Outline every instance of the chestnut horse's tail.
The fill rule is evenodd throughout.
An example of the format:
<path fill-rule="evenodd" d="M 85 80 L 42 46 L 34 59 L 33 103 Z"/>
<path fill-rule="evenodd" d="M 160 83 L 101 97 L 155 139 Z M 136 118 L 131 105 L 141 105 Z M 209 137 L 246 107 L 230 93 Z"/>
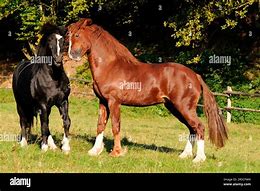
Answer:
<path fill-rule="evenodd" d="M 228 138 L 227 131 L 227 127 L 222 115 L 220 109 L 219 109 L 214 96 L 206 84 L 203 80 L 200 75 L 197 75 L 198 79 L 199 80 L 203 90 L 203 94 L 204 110 L 205 113 L 207 118 L 209 131 L 209 138 L 212 143 L 217 147 L 219 148 L 224 146 L 225 142 Z"/>

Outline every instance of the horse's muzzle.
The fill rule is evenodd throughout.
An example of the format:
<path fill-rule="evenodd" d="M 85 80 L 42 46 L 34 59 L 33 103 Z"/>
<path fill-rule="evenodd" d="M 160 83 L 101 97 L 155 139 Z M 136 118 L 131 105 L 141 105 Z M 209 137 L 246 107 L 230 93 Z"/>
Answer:
<path fill-rule="evenodd" d="M 78 49 L 74 51 L 70 51 L 69 53 L 69 57 L 74 60 L 79 61 L 81 60 L 81 49 Z"/>

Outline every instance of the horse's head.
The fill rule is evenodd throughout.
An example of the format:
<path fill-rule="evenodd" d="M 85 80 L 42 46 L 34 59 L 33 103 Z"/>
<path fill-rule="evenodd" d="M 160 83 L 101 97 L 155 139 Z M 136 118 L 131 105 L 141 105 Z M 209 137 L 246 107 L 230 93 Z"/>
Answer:
<path fill-rule="evenodd" d="M 62 26 L 58 26 L 48 23 L 47 23 L 42 27 L 41 32 L 43 35 L 42 39 L 41 39 L 37 55 L 40 56 L 52 56 L 52 60 L 54 61 L 51 63 L 57 66 L 63 65 L 62 64 L 63 55 L 64 45 L 64 37 L 66 33 L 66 28 Z"/>
<path fill-rule="evenodd" d="M 62 62 L 63 56 L 63 52 L 64 40 L 63 36 L 59 33 L 53 33 L 50 35 L 49 36 L 47 41 L 47 45 L 51 52 L 52 56 L 54 60 L 54 64 L 57 66 L 60 66 Z"/>
<path fill-rule="evenodd" d="M 68 26 L 68 30 L 69 46 L 68 54 L 71 59 L 79 61 L 84 55 L 85 54 L 89 52 L 91 47 L 91 43 L 90 38 L 91 38 L 91 34 L 93 31 L 90 26 L 92 24 L 92 20 L 90 19 L 81 19 L 81 20 Z"/>

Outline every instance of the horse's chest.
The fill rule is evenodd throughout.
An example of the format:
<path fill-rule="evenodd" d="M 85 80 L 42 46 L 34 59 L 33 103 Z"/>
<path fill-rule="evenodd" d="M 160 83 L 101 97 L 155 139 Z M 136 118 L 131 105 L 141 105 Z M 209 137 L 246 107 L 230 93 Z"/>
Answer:
<path fill-rule="evenodd" d="M 66 92 L 66 90 L 65 92 L 60 84 L 56 81 L 51 80 L 49 81 L 42 81 L 36 80 L 32 82 L 31 88 L 32 96 L 37 100 L 41 100 L 48 103 L 49 102 L 56 102 L 59 100 L 60 100 L 64 99 Z"/>

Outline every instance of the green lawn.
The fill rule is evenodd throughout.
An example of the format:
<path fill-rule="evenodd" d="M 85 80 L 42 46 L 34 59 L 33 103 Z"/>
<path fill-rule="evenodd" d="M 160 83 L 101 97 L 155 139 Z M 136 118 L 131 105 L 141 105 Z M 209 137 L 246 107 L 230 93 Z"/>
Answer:
<path fill-rule="evenodd" d="M 173 172 L 260 172 L 260 125 L 250 124 L 229 124 L 229 140 L 224 148 L 218 150 L 213 147 L 207 138 L 205 147 L 207 159 L 204 163 L 197 164 L 193 164 L 191 159 L 180 160 L 178 156 L 187 142 L 179 140 L 180 136 L 188 135 L 188 129 L 173 117 L 169 115 L 164 116 L 160 115 L 160 110 L 155 107 L 142 108 L 122 107 L 121 123 L 122 145 L 128 149 L 127 153 L 124 157 L 114 158 L 109 156 L 113 141 L 110 121 L 105 132 L 105 148 L 102 154 L 97 157 L 92 157 L 88 156 L 87 151 L 92 147 L 96 131 L 96 126 L 98 111 L 98 103 L 97 99 L 89 100 L 82 98 L 70 97 L 70 114 L 72 122 L 71 131 L 71 153 L 67 156 L 59 149 L 55 151 L 48 151 L 44 154 L 40 149 L 40 129 L 39 124 L 32 129 L 34 143 L 30 144 L 27 148 L 20 148 L 17 142 L 0 141 L 0 172 Z M 0 90 L 0 133 L 2 136 L 6 134 L 12 134 L 16 135 L 20 133 L 18 117 L 15 104 L 11 90 Z M 63 134 L 62 123 L 57 109 L 53 108 L 50 120 L 50 129 L 54 137 L 55 142 L 60 146 Z M 205 119 L 201 120 L 205 123 Z"/>

